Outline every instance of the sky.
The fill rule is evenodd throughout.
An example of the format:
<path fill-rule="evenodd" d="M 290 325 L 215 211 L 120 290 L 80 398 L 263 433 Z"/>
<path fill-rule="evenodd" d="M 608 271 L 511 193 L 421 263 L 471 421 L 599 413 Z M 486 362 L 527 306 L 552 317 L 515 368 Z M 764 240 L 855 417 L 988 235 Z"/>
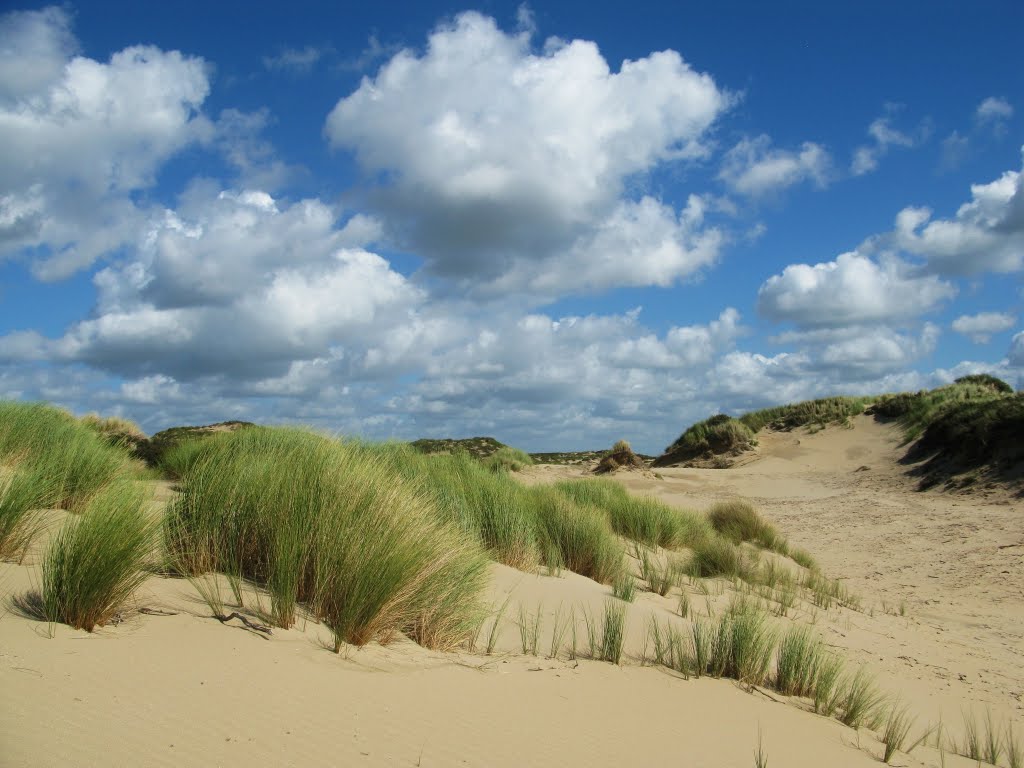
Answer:
<path fill-rule="evenodd" d="M 147 431 L 231 419 L 303 425 L 377 440 L 488 435 L 530 451 L 596 449 L 624 437 L 639 451 L 658 453 L 696 420 L 820 396 L 918 390 L 984 371 L 1024 387 L 1024 73 L 1020 52 L 1024 5 L 1014 0 L 827 3 L 814 2 L 514 3 L 178 2 L 0 3 L 0 398 L 49 401 L 73 410 L 131 417 Z"/>

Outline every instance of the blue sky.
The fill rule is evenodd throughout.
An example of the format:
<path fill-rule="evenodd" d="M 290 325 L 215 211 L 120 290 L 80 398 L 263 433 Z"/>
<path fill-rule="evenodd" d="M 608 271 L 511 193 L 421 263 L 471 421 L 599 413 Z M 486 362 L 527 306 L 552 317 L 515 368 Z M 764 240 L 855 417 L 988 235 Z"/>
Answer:
<path fill-rule="evenodd" d="M 643 451 L 657 452 L 700 417 L 824 395 L 918 389 L 984 370 L 1024 385 L 1024 82 L 1017 59 L 1024 7 L 1015 2 L 781 3 L 478 4 L 192 3 L 95 2 L 21 6 L 0 15 L 0 397 L 49 400 L 71 409 L 129 416 L 148 430 L 238 417 L 266 423 L 297 422 L 370 438 L 489 435 L 529 450 L 594 449 L 623 436 Z"/>

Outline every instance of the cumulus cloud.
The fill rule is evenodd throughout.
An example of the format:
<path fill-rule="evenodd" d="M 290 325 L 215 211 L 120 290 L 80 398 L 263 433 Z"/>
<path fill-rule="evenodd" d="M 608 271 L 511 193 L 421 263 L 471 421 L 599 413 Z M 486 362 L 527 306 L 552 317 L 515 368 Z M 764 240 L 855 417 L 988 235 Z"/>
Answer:
<path fill-rule="evenodd" d="M 887 241 L 905 252 L 925 259 L 930 269 L 944 274 L 965 275 L 989 271 L 1007 273 L 1021 270 L 1024 263 L 1024 172 L 1008 171 L 991 183 L 971 185 L 971 201 L 960 206 L 953 218 L 933 220 L 930 208 L 907 207 L 897 215 L 894 231 Z"/>
<path fill-rule="evenodd" d="M 1013 106 L 1003 97 L 987 97 L 978 106 L 975 113 L 975 121 L 981 127 L 988 127 L 998 135 L 1005 135 L 1007 128 L 1007 123 L 1014 114 Z"/>
<path fill-rule="evenodd" d="M 976 343 L 985 344 L 991 341 L 991 335 L 1009 330 L 1015 325 L 1016 319 L 1012 314 L 993 312 L 984 312 L 973 315 L 961 315 L 954 320 L 951 327 L 955 331 L 968 337 Z"/>
<path fill-rule="evenodd" d="M 850 169 L 851 173 L 856 176 L 864 175 L 877 169 L 880 159 L 887 154 L 891 147 L 913 147 L 917 142 L 916 138 L 892 127 L 890 116 L 884 116 L 876 119 L 869 125 L 868 133 L 873 143 L 860 146 L 855 150 Z"/>
<path fill-rule="evenodd" d="M 808 180 L 820 187 L 827 183 L 832 160 L 826 149 L 820 145 L 812 142 L 804 142 L 798 151 L 773 148 L 769 137 L 763 134 L 753 139 L 743 139 L 726 154 L 719 177 L 735 191 L 743 195 L 759 196 L 775 192 Z"/>
<path fill-rule="evenodd" d="M 797 264 L 787 266 L 781 274 L 770 277 L 760 288 L 758 294 L 758 309 L 765 317 L 778 322 L 791 322 L 803 328 L 834 327 L 901 320 L 916 317 L 937 307 L 942 301 L 955 295 L 955 287 L 933 275 L 915 275 L 903 261 L 887 259 L 880 263 L 856 252 L 841 254 L 833 261 L 813 265 Z"/>
<path fill-rule="evenodd" d="M 608 231 L 609 226 L 635 231 L 638 218 L 656 216 L 660 231 L 677 225 L 680 214 L 656 210 L 665 203 L 624 198 L 626 179 L 668 162 L 703 157 L 707 152 L 707 132 L 733 100 L 707 75 L 696 72 L 674 51 L 657 52 L 612 71 L 594 43 L 550 41 L 540 53 L 533 52 L 529 28 L 510 35 L 500 30 L 492 19 L 470 11 L 433 31 L 423 54 L 403 49 L 332 109 L 324 129 L 332 146 L 352 150 L 364 171 L 379 183 L 371 199 L 387 216 L 394 239 L 424 257 L 434 274 L 493 282 L 521 269 L 524 261 L 532 262 L 537 272 L 587 241 L 625 239 Z M 708 259 L 671 256 L 671 279 L 686 276 Z M 663 269 L 641 265 L 626 284 L 664 283 Z M 575 288 L 556 264 L 548 278 L 564 291 Z M 684 238 L 676 237 L 676 251 L 693 250 Z"/>
<path fill-rule="evenodd" d="M 361 347 L 386 333 L 421 302 L 423 294 L 380 257 L 359 247 L 375 229 L 373 221 L 357 215 L 338 228 L 335 213 L 317 200 L 304 200 L 287 205 L 260 191 L 223 192 L 213 195 L 201 186 L 187 195 L 178 211 L 168 211 L 137 246 L 138 259 L 99 271 L 95 278 L 98 296 L 94 317 L 74 324 L 61 338 L 49 341 L 14 333 L 0 340 L 0 348 L 10 357 L 29 356 L 33 341 L 53 360 L 83 362 L 103 370 L 128 377 L 169 376 L 179 382 L 211 375 L 224 375 L 242 381 L 283 375 L 291 363 L 343 352 L 347 343 Z"/>
<path fill-rule="evenodd" d="M 184 146 L 199 139 L 210 126 L 197 112 L 209 91 L 206 65 L 201 59 L 148 46 L 134 46 L 114 54 L 106 64 L 71 54 L 73 47 L 66 12 L 52 8 L 44 11 L 8 14 L 0 18 L 4 40 L 11 46 L 0 58 L 0 142 L 4 147 L 0 160 L 0 256 L 25 247 L 43 247 L 49 254 L 36 270 L 45 278 L 58 278 L 91 264 L 98 256 L 123 244 L 139 224 L 140 215 L 129 195 L 152 185 L 160 165 Z M 31 76 L 23 76 L 26 64 L 39 67 Z"/>

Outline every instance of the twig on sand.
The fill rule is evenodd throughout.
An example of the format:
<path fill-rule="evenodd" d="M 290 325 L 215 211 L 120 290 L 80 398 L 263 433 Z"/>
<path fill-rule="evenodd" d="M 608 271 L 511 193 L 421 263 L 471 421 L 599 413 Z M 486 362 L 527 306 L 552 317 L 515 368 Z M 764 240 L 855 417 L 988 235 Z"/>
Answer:
<path fill-rule="evenodd" d="M 218 619 L 221 623 L 226 623 L 231 620 L 237 618 L 249 629 L 267 635 L 271 635 L 272 631 L 270 627 L 253 622 L 246 617 L 237 612 L 233 612 L 228 615 L 217 613 L 214 614 L 214 618 Z"/>
<path fill-rule="evenodd" d="M 138 608 L 139 613 L 147 615 L 162 616 L 174 616 L 179 614 L 176 612 L 168 611 L 145 607 Z"/>

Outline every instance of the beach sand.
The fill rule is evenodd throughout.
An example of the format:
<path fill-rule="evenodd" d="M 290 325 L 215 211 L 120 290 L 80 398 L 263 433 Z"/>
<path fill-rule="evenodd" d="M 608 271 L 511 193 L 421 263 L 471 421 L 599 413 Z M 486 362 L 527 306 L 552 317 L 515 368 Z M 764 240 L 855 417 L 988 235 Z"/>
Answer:
<path fill-rule="evenodd" d="M 557 658 L 549 658 L 556 612 L 563 626 L 574 615 L 580 651 L 586 645 L 584 611 L 596 617 L 610 598 L 610 588 L 571 573 L 531 574 L 493 564 L 489 603 L 505 608 L 491 656 L 484 653 L 492 620 L 484 622 L 475 653 L 445 654 L 426 650 L 406 640 L 333 654 L 326 629 L 309 621 L 268 637 L 237 622 L 219 623 L 187 580 L 151 577 L 137 595 L 136 606 L 166 614 L 127 612 L 122 622 L 90 634 L 33 620 L 13 611 L 9 599 L 39 585 L 32 557 L 26 565 L 0 564 L 0 743 L 1 766 L 249 766 L 253 765 L 480 766 L 752 766 L 760 739 L 770 766 L 876 766 L 883 750 L 875 735 L 811 713 L 808 704 L 725 680 L 684 678 L 665 669 L 640 665 L 649 617 L 686 624 L 676 613 L 678 599 L 641 591 L 628 609 L 627 653 L 622 665 L 570 658 L 571 635 L 566 629 Z M 1024 523 L 1024 504 L 1003 489 L 979 489 L 970 494 L 919 493 L 901 465 L 897 429 L 858 416 L 853 429 L 834 427 L 820 432 L 762 433 L 758 453 L 729 470 L 668 469 L 615 475 L 632 491 L 696 510 L 735 496 L 749 500 L 794 544 L 810 551 L 826 572 L 861 597 L 862 609 L 819 609 L 802 602 L 778 623 L 806 622 L 854 664 L 867 664 L 882 689 L 903 699 L 918 720 L 910 739 L 940 720 L 959 737 L 963 710 L 1024 730 Z M 705 595 L 691 589 L 691 609 L 698 614 L 721 611 L 733 595 L 732 584 L 718 580 Z M 537 655 L 523 655 L 518 624 L 521 610 L 525 618 L 542 613 Z M 939 766 L 943 758 L 930 742 L 893 761 L 904 766 Z M 583 473 L 579 468 L 540 466 L 525 472 L 525 482 L 546 482 Z M 974 766 L 977 762 L 947 754 L 947 766 Z"/>

